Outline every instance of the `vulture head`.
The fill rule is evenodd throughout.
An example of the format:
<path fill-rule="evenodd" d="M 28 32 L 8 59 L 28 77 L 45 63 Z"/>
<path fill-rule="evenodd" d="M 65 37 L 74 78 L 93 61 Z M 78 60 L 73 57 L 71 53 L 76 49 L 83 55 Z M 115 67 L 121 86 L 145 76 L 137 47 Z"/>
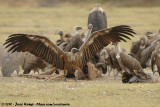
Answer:
<path fill-rule="evenodd" d="M 160 29 L 157 35 L 157 37 L 159 37 L 160 39 Z"/>
<path fill-rule="evenodd" d="M 74 29 L 75 36 L 77 34 L 79 34 L 79 32 L 77 32 L 83 28 L 79 26 L 75 26 Z"/>
<path fill-rule="evenodd" d="M 141 36 L 140 43 L 140 48 L 143 48 L 141 49 L 145 48 L 146 44 L 147 45 L 148 40 L 147 36 L 143 36 L 142 38 Z"/>
<path fill-rule="evenodd" d="M 91 25 L 90 23 L 88 26 L 88 29 L 92 29 L 93 27 L 92 23 Z"/>
<path fill-rule="evenodd" d="M 78 31 L 82 29 L 83 28 L 79 26 L 75 26 L 74 30 Z"/>
<path fill-rule="evenodd" d="M 149 36 L 149 35 L 154 33 L 151 32 L 147 32 L 146 31 L 145 36 Z"/>
<path fill-rule="evenodd" d="M 63 31 L 59 31 L 58 34 L 61 36 L 63 36 Z"/>
<path fill-rule="evenodd" d="M 101 50 L 100 55 L 100 59 L 102 60 L 106 60 L 109 56 L 109 54 L 105 48 Z"/>
<path fill-rule="evenodd" d="M 64 40 L 65 42 L 69 42 L 71 40 L 72 36 L 70 33 L 66 33 L 64 36 Z"/>
<path fill-rule="evenodd" d="M 71 51 L 72 54 L 74 54 L 81 51 L 78 50 L 80 49 L 74 48 L 72 48 Z"/>

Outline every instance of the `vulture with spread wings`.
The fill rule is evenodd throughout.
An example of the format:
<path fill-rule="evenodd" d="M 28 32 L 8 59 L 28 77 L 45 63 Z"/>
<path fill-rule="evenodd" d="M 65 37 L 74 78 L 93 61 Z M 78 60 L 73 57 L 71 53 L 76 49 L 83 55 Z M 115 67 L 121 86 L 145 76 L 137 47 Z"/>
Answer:
<path fill-rule="evenodd" d="M 24 34 L 14 34 L 9 36 L 9 37 L 4 44 L 6 47 L 6 48 L 10 47 L 8 51 L 16 52 L 14 51 L 21 52 L 29 52 L 51 64 L 55 67 L 64 70 L 65 74 L 66 73 L 74 74 L 75 70 L 80 68 L 81 70 L 85 64 L 98 52 L 106 46 L 112 42 L 116 43 L 117 42 L 123 41 L 126 42 L 125 38 L 126 39 L 131 39 L 127 36 L 134 36 L 132 35 L 136 33 L 129 27 L 131 26 L 123 25 L 119 25 L 121 26 L 116 26 L 114 27 L 93 32 L 82 45 L 79 49 L 73 48 L 72 47 L 71 52 L 65 52 L 59 48 L 47 38 L 43 36 L 34 35 Z"/>

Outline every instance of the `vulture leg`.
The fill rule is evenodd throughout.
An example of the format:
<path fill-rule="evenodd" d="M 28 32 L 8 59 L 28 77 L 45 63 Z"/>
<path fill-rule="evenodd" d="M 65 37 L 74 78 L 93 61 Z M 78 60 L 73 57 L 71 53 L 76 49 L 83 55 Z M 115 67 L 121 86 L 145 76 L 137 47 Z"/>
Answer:
<path fill-rule="evenodd" d="M 86 74 L 79 68 L 77 68 L 74 74 L 75 76 L 75 81 L 79 80 L 84 79 L 86 78 Z"/>
<path fill-rule="evenodd" d="M 57 70 L 59 73 L 59 75 L 54 76 L 50 78 L 50 80 L 54 80 L 55 79 L 64 77 L 64 70 L 57 69 Z"/>
<path fill-rule="evenodd" d="M 116 78 L 118 75 L 118 70 L 116 68 L 114 71 L 114 80 L 116 80 Z"/>
<path fill-rule="evenodd" d="M 153 66 L 153 74 L 158 71 L 158 68 L 156 64 Z"/>
<path fill-rule="evenodd" d="M 39 75 L 49 75 L 53 74 L 56 69 L 56 67 L 53 67 L 52 69 L 45 72 Z"/>
<path fill-rule="evenodd" d="M 24 70 L 23 74 L 28 74 L 32 71 L 29 69 L 25 70 Z"/>
<path fill-rule="evenodd" d="M 146 63 L 146 66 L 149 67 L 151 67 L 151 59 L 150 57 Z"/>
<path fill-rule="evenodd" d="M 68 70 L 64 69 L 64 81 L 67 81 L 66 76 L 67 78 L 67 71 Z"/>
<path fill-rule="evenodd" d="M 108 77 L 110 77 L 110 72 L 111 74 L 112 69 L 110 65 L 108 65 L 107 68 L 108 73 Z"/>
<path fill-rule="evenodd" d="M 19 75 L 19 71 L 20 71 L 19 67 L 16 68 L 17 75 Z"/>

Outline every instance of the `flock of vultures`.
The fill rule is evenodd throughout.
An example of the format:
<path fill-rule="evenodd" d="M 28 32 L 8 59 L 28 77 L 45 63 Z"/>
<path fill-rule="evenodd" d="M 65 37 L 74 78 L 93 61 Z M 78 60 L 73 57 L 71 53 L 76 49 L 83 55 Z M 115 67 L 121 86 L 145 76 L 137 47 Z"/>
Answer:
<path fill-rule="evenodd" d="M 109 73 L 113 70 L 114 72 L 121 73 L 122 77 L 122 82 L 127 83 L 146 82 L 155 81 L 153 74 L 157 71 L 160 75 L 160 33 L 154 36 L 150 36 L 151 32 L 148 32 L 137 41 L 133 43 L 130 49 L 130 53 L 127 53 L 125 49 L 120 47 L 119 42 L 127 42 L 127 40 L 130 40 L 130 37 L 134 37 L 135 33 L 133 29 L 129 26 L 125 25 L 121 25 L 110 28 L 107 28 L 107 19 L 106 14 L 100 6 L 96 5 L 89 14 L 88 21 L 88 31 L 84 33 L 79 32 L 83 27 L 75 26 L 73 34 L 69 33 L 64 33 L 63 31 L 59 31 L 60 39 L 56 41 L 56 43 L 51 42 L 49 39 L 43 36 L 26 34 L 16 34 L 10 35 L 3 45 L 0 48 L 0 56 L 1 72 L 4 77 L 10 77 L 15 70 L 19 76 L 33 77 L 38 78 L 45 79 L 49 79 L 64 78 L 65 81 L 67 77 L 68 78 L 75 78 L 75 80 L 86 79 L 93 79 L 99 77 L 103 74 Z M 144 72 L 143 69 L 148 67 L 152 69 L 153 73 Z M 19 75 L 19 67 L 21 66 L 23 70 L 23 74 Z M 38 72 L 38 74 L 29 74 L 31 71 Z M 114 46 L 111 48 L 107 48 L 110 43 Z M 42 71 L 41 75 L 38 71 Z"/>

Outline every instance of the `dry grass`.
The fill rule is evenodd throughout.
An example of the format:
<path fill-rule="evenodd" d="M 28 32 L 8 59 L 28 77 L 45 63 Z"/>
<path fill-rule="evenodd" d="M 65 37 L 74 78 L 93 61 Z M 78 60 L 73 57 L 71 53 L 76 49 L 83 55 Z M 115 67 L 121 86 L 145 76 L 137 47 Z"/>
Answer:
<path fill-rule="evenodd" d="M 106 78 L 108 77 L 101 78 L 91 81 L 83 81 L 75 82 L 71 80 L 67 82 L 59 81 L 47 81 L 32 79 L 21 78 L 19 77 L 4 78 L 0 76 L 0 102 L 11 102 L 13 103 L 18 102 L 22 103 L 26 102 L 31 103 L 35 103 L 39 102 L 44 103 L 70 103 L 72 107 L 107 107 L 105 106 L 114 107 L 125 106 L 136 107 L 158 107 L 160 104 L 160 83 L 150 84 L 149 83 L 143 84 L 122 84 L 120 78 L 117 80 L 113 80 L 113 78 Z M 49 8 L 27 8 L 29 7 L 21 8 L 16 8 L 0 7 L 0 16 L 1 14 L 0 23 L 0 35 L 1 39 L 0 42 L 4 42 L 8 35 L 15 33 L 27 33 L 34 34 L 45 35 L 54 41 L 59 38 L 56 33 L 60 30 L 64 30 L 66 32 L 73 32 L 73 27 L 76 25 L 82 26 L 86 32 L 87 26 L 87 19 L 89 11 L 92 9 L 92 6 L 59 6 L 61 7 Z M 130 25 L 137 33 L 134 38 L 126 43 L 121 43 L 121 47 L 127 48 L 128 52 L 132 42 L 139 39 L 145 31 L 151 31 L 157 33 L 160 28 L 159 17 L 160 19 L 160 8 L 156 7 L 150 8 L 109 8 L 104 5 L 102 5 L 107 14 L 108 18 L 108 27 L 124 24 Z"/>

